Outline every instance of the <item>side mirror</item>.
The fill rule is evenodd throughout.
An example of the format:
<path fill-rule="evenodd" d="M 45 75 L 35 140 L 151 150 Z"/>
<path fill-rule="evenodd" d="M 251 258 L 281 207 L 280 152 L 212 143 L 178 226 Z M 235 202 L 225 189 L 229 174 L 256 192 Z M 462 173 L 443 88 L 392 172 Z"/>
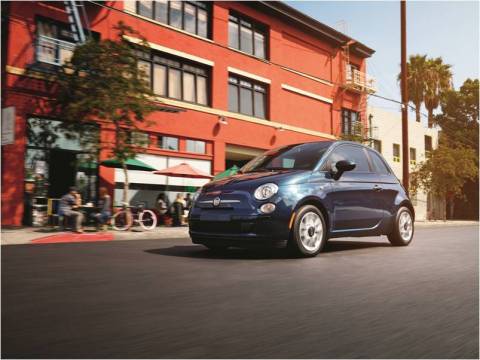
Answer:
<path fill-rule="evenodd" d="M 336 180 L 337 180 L 341 177 L 344 172 L 353 170 L 356 166 L 354 162 L 346 160 L 340 160 L 332 165 L 332 177 Z"/>

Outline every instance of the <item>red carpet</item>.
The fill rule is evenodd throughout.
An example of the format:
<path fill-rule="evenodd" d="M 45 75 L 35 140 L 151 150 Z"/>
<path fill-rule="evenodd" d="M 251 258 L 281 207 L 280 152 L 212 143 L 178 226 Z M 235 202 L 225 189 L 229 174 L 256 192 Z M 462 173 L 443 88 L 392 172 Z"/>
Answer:
<path fill-rule="evenodd" d="M 47 236 L 30 241 L 36 244 L 59 243 L 87 242 L 110 241 L 114 240 L 114 234 L 106 232 L 108 233 L 85 233 L 81 234 L 73 233 L 63 233 Z"/>

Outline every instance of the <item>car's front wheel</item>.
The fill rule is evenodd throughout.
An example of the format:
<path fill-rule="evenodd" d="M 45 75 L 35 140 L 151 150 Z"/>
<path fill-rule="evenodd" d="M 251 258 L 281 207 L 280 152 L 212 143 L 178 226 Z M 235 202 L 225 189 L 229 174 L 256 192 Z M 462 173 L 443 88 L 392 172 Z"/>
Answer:
<path fill-rule="evenodd" d="M 290 240 L 290 246 L 296 255 L 299 255 L 305 257 L 311 257 L 317 255 L 323 248 L 327 239 L 327 230 L 324 218 L 318 208 L 312 205 L 305 205 L 299 209 L 295 218 L 292 236 Z"/>
<path fill-rule="evenodd" d="M 401 207 L 398 211 L 395 220 L 391 233 L 388 236 L 390 243 L 395 246 L 407 246 L 412 241 L 414 232 L 414 222 L 412 214 L 410 210 L 406 207 Z"/>

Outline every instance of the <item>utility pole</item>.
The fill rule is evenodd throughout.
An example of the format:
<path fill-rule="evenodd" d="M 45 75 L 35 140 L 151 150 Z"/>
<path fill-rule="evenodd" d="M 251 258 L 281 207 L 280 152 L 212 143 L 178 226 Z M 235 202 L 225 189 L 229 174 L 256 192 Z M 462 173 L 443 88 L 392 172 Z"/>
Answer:
<path fill-rule="evenodd" d="M 408 130 L 408 98 L 407 75 L 407 58 L 406 35 L 406 0 L 400 0 L 401 14 L 401 89 L 402 111 L 402 171 L 403 185 L 407 193 L 409 192 L 409 153 Z"/>

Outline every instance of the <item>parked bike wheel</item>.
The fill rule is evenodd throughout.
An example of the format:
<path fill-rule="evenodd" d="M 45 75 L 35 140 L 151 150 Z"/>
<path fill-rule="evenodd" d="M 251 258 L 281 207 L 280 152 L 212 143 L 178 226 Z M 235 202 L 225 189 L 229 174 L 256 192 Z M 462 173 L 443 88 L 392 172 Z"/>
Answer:
<path fill-rule="evenodd" d="M 128 212 L 123 210 L 118 212 L 113 216 L 112 221 L 112 226 L 114 230 L 120 231 L 124 231 L 130 228 L 132 224 L 132 218 L 131 214 L 128 214 Z"/>
<path fill-rule="evenodd" d="M 157 218 L 154 212 L 150 210 L 144 210 L 139 214 L 138 221 L 140 226 L 145 230 L 151 230 L 155 228 L 157 224 Z"/>

